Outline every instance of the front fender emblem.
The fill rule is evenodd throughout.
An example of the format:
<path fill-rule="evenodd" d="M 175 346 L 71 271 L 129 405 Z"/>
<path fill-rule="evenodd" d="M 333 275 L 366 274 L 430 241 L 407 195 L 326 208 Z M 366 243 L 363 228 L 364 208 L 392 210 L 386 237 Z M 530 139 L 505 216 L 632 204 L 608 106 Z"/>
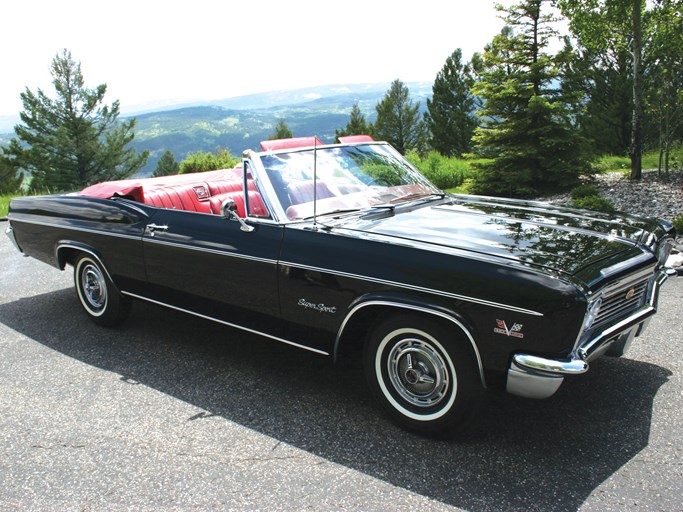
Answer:
<path fill-rule="evenodd" d="M 492 330 L 496 333 L 521 339 L 524 338 L 524 334 L 521 332 L 524 324 L 514 323 L 512 327 L 508 328 L 504 320 L 496 319 L 497 327 Z"/>

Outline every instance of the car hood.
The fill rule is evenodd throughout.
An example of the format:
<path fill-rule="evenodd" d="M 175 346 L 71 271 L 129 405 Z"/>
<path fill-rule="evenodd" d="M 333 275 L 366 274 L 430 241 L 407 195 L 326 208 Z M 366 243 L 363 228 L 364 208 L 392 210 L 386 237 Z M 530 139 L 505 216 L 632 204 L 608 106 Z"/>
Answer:
<path fill-rule="evenodd" d="M 646 220 L 622 215 L 612 215 L 560 207 L 551 204 L 474 196 L 447 196 L 445 200 L 411 207 L 398 207 L 393 215 L 382 214 L 362 216 L 344 221 L 344 228 L 365 233 L 388 236 L 404 243 L 424 243 L 439 247 L 464 250 L 490 256 L 495 256 L 574 275 L 582 269 L 603 260 L 610 260 L 610 264 L 643 254 L 636 244 L 648 235 L 653 223 Z"/>

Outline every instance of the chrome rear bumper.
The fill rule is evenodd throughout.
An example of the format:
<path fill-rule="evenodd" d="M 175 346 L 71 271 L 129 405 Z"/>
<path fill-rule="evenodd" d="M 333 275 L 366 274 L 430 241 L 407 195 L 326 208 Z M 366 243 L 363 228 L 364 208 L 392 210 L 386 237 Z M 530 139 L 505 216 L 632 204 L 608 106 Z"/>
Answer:
<path fill-rule="evenodd" d="M 14 234 L 14 230 L 11 226 L 7 228 L 5 232 L 8 237 L 12 243 L 19 252 L 23 253 L 23 251 L 20 247 L 18 243 Z"/>
<path fill-rule="evenodd" d="M 659 288 L 670 276 L 677 275 L 669 269 L 663 269 L 657 274 L 649 301 L 631 315 L 586 341 L 566 359 L 552 359 L 526 354 L 517 354 L 513 355 L 508 372 L 506 389 L 509 393 L 523 397 L 540 399 L 552 396 L 561 385 L 566 375 L 576 375 L 586 373 L 590 367 L 588 363 L 611 349 L 618 355 L 624 354 L 634 337 L 639 336 L 645 329 L 649 320 L 657 311 Z"/>

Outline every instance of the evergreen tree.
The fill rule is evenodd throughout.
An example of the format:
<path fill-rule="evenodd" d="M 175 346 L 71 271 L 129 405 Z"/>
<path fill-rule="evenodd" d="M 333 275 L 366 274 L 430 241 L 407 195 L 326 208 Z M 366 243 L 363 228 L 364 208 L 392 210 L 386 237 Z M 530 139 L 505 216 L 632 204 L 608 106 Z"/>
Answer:
<path fill-rule="evenodd" d="M 335 130 L 335 136 L 337 140 L 341 137 L 352 135 L 367 135 L 370 133 L 372 125 L 367 125 L 365 117 L 359 107 L 358 103 L 354 103 L 350 114 L 350 118 L 345 128 L 341 130 Z"/>
<path fill-rule="evenodd" d="M 592 90 L 588 89 L 590 102 L 597 100 L 605 102 L 610 107 L 610 93 L 617 93 L 616 100 L 620 110 L 612 116 L 612 122 L 621 123 L 621 138 L 627 140 L 622 144 L 631 156 L 631 178 L 637 179 L 641 178 L 643 89 L 642 82 L 642 53 L 643 32 L 641 26 L 641 19 L 645 4 L 644 0 L 557 0 L 557 5 L 570 22 L 570 29 L 577 39 L 585 60 L 590 59 L 591 67 L 611 80 L 605 84 L 596 83 L 596 87 L 607 85 L 606 95 L 594 96 Z M 594 106 L 600 111 L 600 104 Z"/>
<path fill-rule="evenodd" d="M 284 139 L 294 137 L 286 122 L 284 119 L 280 119 L 277 124 L 274 132 L 269 136 L 269 140 L 273 140 Z"/>
<path fill-rule="evenodd" d="M 683 0 L 659 0 L 649 14 L 646 39 L 645 56 L 648 66 L 648 72 L 645 76 L 649 83 L 645 87 L 647 94 L 646 110 L 651 114 L 651 132 L 657 135 L 653 145 L 659 147 L 659 173 L 663 171 L 668 176 L 671 163 L 671 150 L 675 142 L 683 139 L 683 15 Z"/>
<path fill-rule="evenodd" d="M 0 155 L 0 195 L 11 194 L 17 192 L 23 180 L 23 175 L 17 173 L 17 169 L 11 160 Z"/>
<path fill-rule="evenodd" d="M 379 140 L 384 140 L 392 144 L 400 153 L 404 154 L 410 150 L 415 150 L 420 153 L 424 152 L 426 144 L 426 127 L 419 113 L 419 102 L 415 105 L 409 97 L 409 89 L 397 78 L 391 85 L 383 99 L 376 105 L 377 117 L 373 131 L 374 139 Z"/>
<path fill-rule="evenodd" d="M 469 66 L 461 63 L 462 53 L 461 49 L 457 49 L 448 57 L 442 70 L 437 74 L 432 90 L 432 98 L 427 100 L 427 111 L 424 116 L 431 135 L 430 143 L 432 147 L 445 156 L 459 156 L 471 150 L 472 137 L 477 124 L 476 118 L 473 114 L 474 108 L 474 100 L 470 92 L 474 82 Z"/>
<path fill-rule="evenodd" d="M 93 89 L 85 88 L 80 63 L 73 62 L 70 51 L 65 50 L 60 54 L 56 55 L 51 64 L 52 83 L 57 96 L 52 100 L 40 88 L 35 94 L 27 88 L 21 95 L 24 110 L 20 115 L 22 123 L 15 127 L 16 138 L 12 139 L 5 154 L 13 160 L 12 164 L 32 174 L 31 187 L 35 190 L 69 190 L 78 189 L 96 182 L 126 178 L 138 171 L 146 162 L 148 153 L 138 154 L 134 148 L 128 148 L 134 137 L 135 119 L 118 123 L 119 102 L 115 101 L 110 107 L 103 104 L 107 84 L 102 84 Z"/>
<path fill-rule="evenodd" d="M 162 176 L 179 174 L 180 169 L 180 165 L 175 159 L 173 154 L 170 150 L 166 150 L 161 156 L 153 173 L 154 177 Z"/>
<path fill-rule="evenodd" d="M 571 122 L 572 106 L 556 84 L 559 73 L 557 59 L 546 52 L 550 40 L 555 34 L 550 25 L 552 18 L 541 13 L 541 7 L 547 0 L 527 0 L 508 8 L 498 7 L 507 25 L 486 49 L 479 81 L 473 91 L 483 99 L 485 105 L 478 113 L 482 122 L 474 137 L 477 152 L 491 160 L 481 164 L 474 188 L 475 193 L 517 196 L 531 196 L 542 190 L 572 185 L 586 165 L 583 152 L 583 144 Z"/>

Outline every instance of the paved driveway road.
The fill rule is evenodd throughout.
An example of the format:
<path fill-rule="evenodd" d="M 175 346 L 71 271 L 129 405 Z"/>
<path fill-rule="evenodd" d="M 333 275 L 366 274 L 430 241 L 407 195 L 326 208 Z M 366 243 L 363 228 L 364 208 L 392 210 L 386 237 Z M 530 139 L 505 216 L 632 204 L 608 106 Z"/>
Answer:
<path fill-rule="evenodd" d="M 395 428 L 369 401 L 359 366 L 350 364 L 334 368 L 318 356 L 148 304 L 135 304 L 130 320 L 117 330 L 96 327 L 79 310 L 70 274 L 20 256 L 3 235 L 0 241 L 0 510 L 219 510 L 228 509 L 307 510 L 683 510 L 683 378 L 683 279 L 669 281 L 663 292 L 660 312 L 626 358 L 599 360 L 585 376 L 565 383 L 555 397 L 541 402 L 500 395 L 488 396 L 469 436 L 454 440 L 428 439 Z"/>

